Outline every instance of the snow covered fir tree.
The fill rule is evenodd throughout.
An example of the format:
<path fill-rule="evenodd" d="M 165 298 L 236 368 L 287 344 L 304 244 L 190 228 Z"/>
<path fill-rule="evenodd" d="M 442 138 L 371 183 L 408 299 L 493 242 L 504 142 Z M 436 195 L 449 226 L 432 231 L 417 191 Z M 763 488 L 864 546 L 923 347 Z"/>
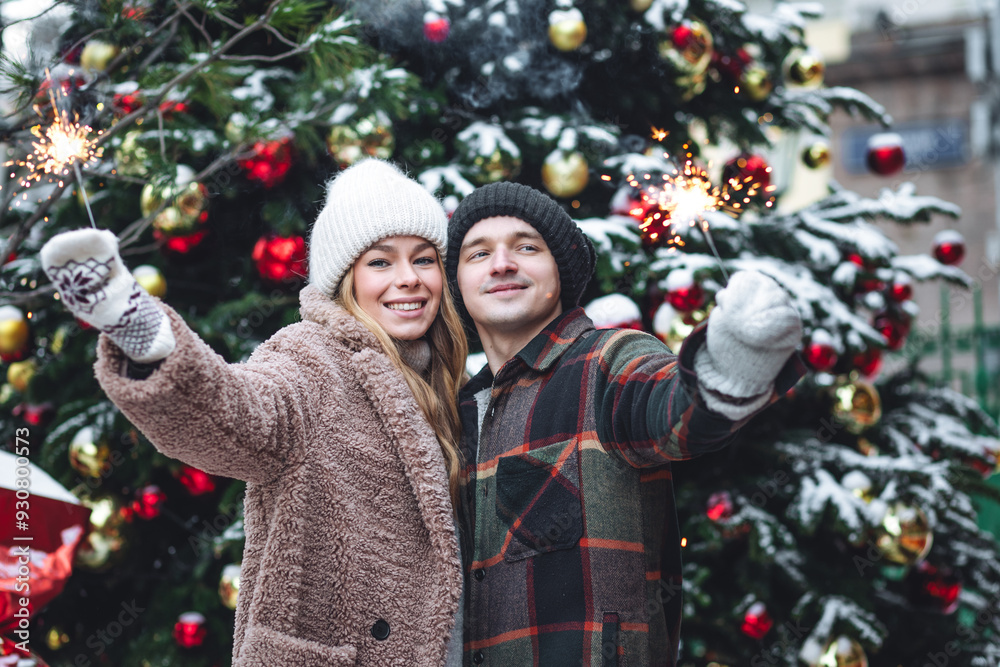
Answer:
<path fill-rule="evenodd" d="M 305 241 L 328 178 L 366 155 L 392 159 L 452 209 L 477 186 L 502 179 L 527 183 L 557 197 L 595 243 L 600 263 L 583 302 L 597 325 L 643 328 L 675 347 L 711 310 L 714 295 L 737 269 L 755 269 L 772 277 L 790 292 L 806 326 L 801 352 L 813 371 L 719 454 L 674 466 L 685 560 L 680 664 L 687 667 L 755 665 L 861 666 L 1000 665 L 1000 560 L 996 538 L 977 527 L 975 497 L 985 496 L 1000 453 L 998 425 L 973 400 L 927 381 L 916 368 L 880 373 L 882 355 L 898 349 L 921 319 L 911 298 L 914 281 L 943 280 L 964 287 L 961 238 L 944 234 L 929 256 L 903 256 L 875 223 L 919 224 L 960 211 L 903 183 L 869 199 L 837 187 L 796 211 L 780 207 L 793 161 L 821 170 L 833 157 L 827 119 L 835 111 L 886 125 L 867 154 L 873 179 L 900 172 L 905 155 L 880 104 L 851 89 L 824 86 L 824 62 L 804 43 L 804 28 L 816 8 L 808 3 L 777 3 L 770 15 L 753 15 L 735 0 L 437 0 L 342 4 L 295 0 L 267 2 L 78 0 L 39 10 L 33 58 L 3 60 L 4 87 L 14 101 L 1 123 L 7 165 L 0 190 L 0 349 L 6 380 L 0 391 L 0 442 L 12 453 L 27 433 L 31 462 L 69 492 L 43 518 L 52 547 L 33 572 L 46 597 L 32 610 L 30 660 L 49 665 L 228 665 L 242 548 L 241 483 L 211 476 L 160 455 L 102 394 L 91 372 L 97 334 L 71 318 L 40 270 L 38 248 L 59 231 L 95 224 L 118 234 L 125 261 L 145 288 L 169 302 L 223 357 L 236 362 L 298 314 L 297 293 L 306 276 Z M 11 593 L 3 589 L 3 657 L 17 652 Z M 679 586 L 650 589 L 649 615 L 681 600 Z"/>

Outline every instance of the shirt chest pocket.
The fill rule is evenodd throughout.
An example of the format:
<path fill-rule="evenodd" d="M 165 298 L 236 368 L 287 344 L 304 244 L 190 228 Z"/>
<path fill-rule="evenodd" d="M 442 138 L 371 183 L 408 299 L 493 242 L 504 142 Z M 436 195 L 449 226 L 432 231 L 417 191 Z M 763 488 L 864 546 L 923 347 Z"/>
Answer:
<path fill-rule="evenodd" d="M 496 516 L 506 531 L 502 553 L 506 561 L 522 560 L 542 553 L 571 548 L 579 543 L 583 529 L 580 483 L 580 458 L 578 445 L 574 439 L 530 450 L 525 453 L 499 458 L 496 475 Z"/>

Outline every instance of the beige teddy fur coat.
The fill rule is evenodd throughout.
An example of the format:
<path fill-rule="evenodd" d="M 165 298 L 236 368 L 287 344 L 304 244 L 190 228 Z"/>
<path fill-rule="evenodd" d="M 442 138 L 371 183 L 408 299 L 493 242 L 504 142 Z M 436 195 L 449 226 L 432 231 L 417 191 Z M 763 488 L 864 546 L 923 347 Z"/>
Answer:
<path fill-rule="evenodd" d="M 125 356 L 105 334 L 100 340 L 95 374 L 108 395 L 161 452 L 210 473 L 245 480 L 245 548 L 236 616 L 233 665 L 237 667 L 313 667 L 336 665 L 442 665 L 460 597 L 461 574 L 443 454 L 402 376 L 367 329 L 311 285 L 300 292 L 302 321 L 286 327 L 257 348 L 247 362 L 229 365 L 190 329 L 176 312 L 165 305 L 178 345 L 149 378 L 137 381 L 124 376 Z"/>

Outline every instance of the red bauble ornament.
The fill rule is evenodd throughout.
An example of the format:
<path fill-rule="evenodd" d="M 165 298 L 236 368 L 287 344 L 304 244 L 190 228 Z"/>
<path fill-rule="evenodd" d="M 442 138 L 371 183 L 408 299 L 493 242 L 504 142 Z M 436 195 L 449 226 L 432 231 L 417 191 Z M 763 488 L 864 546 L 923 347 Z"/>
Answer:
<path fill-rule="evenodd" d="M 906 274 L 901 274 L 896 277 L 891 288 L 890 295 L 893 301 L 900 303 L 904 302 L 912 298 L 913 293 L 912 280 Z"/>
<path fill-rule="evenodd" d="M 167 499 L 166 495 L 157 485 L 149 485 L 137 491 L 136 498 L 131 504 L 131 508 L 135 515 L 147 520 L 155 518 L 160 514 L 163 505 Z"/>
<path fill-rule="evenodd" d="M 32 426 L 41 426 L 52 418 L 55 413 L 55 408 L 52 402 L 48 402 L 41 404 L 32 404 L 22 403 L 15 406 L 11 411 L 13 416 L 21 418 L 26 423 Z"/>
<path fill-rule="evenodd" d="M 271 188 L 283 181 L 291 166 L 292 158 L 291 138 L 285 138 L 268 141 L 257 141 L 253 147 L 254 156 L 239 162 L 240 166 L 246 170 L 248 180 L 257 181 L 263 184 L 265 188 Z"/>
<path fill-rule="evenodd" d="M 189 254 L 203 242 L 208 233 L 208 230 L 200 230 L 188 235 L 176 236 L 168 236 L 154 228 L 153 236 L 160 246 L 161 251 L 166 255 L 181 256 L 185 256 Z"/>
<path fill-rule="evenodd" d="M 965 241 L 963 236 L 958 232 L 954 230 L 943 230 L 935 235 L 933 242 L 933 252 L 936 259 L 941 263 L 947 265 L 956 265 L 960 263 L 964 257 L 965 251 Z"/>
<path fill-rule="evenodd" d="M 744 153 L 732 159 L 725 164 L 722 174 L 722 196 L 727 205 L 739 210 L 752 203 L 766 200 L 773 189 L 771 185 L 771 168 L 761 156 Z"/>
<path fill-rule="evenodd" d="M 259 273 L 264 280 L 273 283 L 279 283 L 297 281 L 307 276 L 307 258 L 305 242 L 302 236 L 282 237 L 271 234 L 260 238 L 253 249 L 252 256 Z"/>
<path fill-rule="evenodd" d="M 196 496 L 202 495 L 213 492 L 216 487 L 215 479 L 207 473 L 191 466 L 184 465 L 174 474 L 191 495 Z"/>
<path fill-rule="evenodd" d="M 856 253 L 851 253 L 847 259 L 852 263 L 859 267 L 855 284 L 855 294 L 864 294 L 885 289 L 885 283 L 876 277 L 875 272 L 878 268 L 875 263 L 862 257 Z"/>
<path fill-rule="evenodd" d="M 773 620 L 768 612 L 764 603 L 758 601 L 753 603 L 745 613 L 741 629 L 744 634 L 756 640 L 762 639 L 769 631 L 773 625 Z"/>
<path fill-rule="evenodd" d="M 666 299 L 675 310 L 686 313 L 702 307 L 705 300 L 704 289 L 696 282 L 692 272 L 685 270 L 675 270 L 668 275 L 666 281 L 667 294 Z"/>
<path fill-rule="evenodd" d="M 187 612 L 180 615 L 174 627 L 173 635 L 174 639 L 178 646 L 187 649 L 196 648 L 202 645 L 207 635 L 206 619 L 203 615 L 197 612 Z"/>
<path fill-rule="evenodd" d="M 443 17 L 434 12 L 428 12 L 424 14 L 423 33 L 426 39 L 433 43 L 440 43 L 446 40 L 450 31 L 450 22 L 447 17 Z"/>
<path fill-rule="evenodd" d="M 923 602 L 934 606 L 942 614 L 952 614 L 958 607 L 958 599 L 962 589 L 961 583 L 956 575 L 948 568 L 940 568 L 936 567 L 925 560 L 914 566 L 910 573 L 909 578 L 914 597 Z"/>
<path fill-rule="evenodd" d="M 167 120 L 175 114 L 188 112 L 189 106 L 186 102 L 177 100 L 168 100 L 163 102 L 159 106 L 159 110 Z"/>
<path fill-rule="evenodd" d="M 835 366 L 838 360 L 838 356 L 834 346 L 834 340 L 832 336 L 824 330 L 817 330 L 810 336 L 810 341 L 805 349 L 805 357 L 808 364 L 817 371 L 822 372 L 830 372 Z"/>
<path fill-rule="evenodd" d="M 887 312 L 877 313 L 873 322 L 873 327 L 879 330 L 882 334 L 886 341 L 887 348 L 890 350 L 897 350 L 902 347 L 909 332 L 910 328 L 910 324 L 909 320 Z"/>
<path fill-rule="evenodd" d="M 720 491 L 711 494 L 707 502 L 707 508 L 706 513 L 709 519 L 716 522 L 731 518 L 734 512 L 734 507 L 731 495 L 728 491 Z"/>
<path fill-rule="evenodd" d="M 113 96 L 113 107 L 120 115 L 127 115 L 137 110 L 143 106 L 144 102 L 144 98 L 140 90 L 135 90 L 128 93 L 115 93 Z"/>
<path fill-rule="evenodd" d="M 897 133 L 878 133 L 869 138 L 867 145 L 867 165 L 872 172 L 883 176 L 892 175 L 901 171 L 905 163 L 905 157 L 902 145 L 902 138 Z"/>
<path fill-rule="evenodd" d="M 856 354 L 853 359 L 853 365 L 864 377 L 873 377 L 877 374 L 881 367 L 882 359 L 882 350 L 873 346 L 863 352 Z"/>
<path fill-rule="evenodd" d="M 718 71 L 726 74 L 731 79 L 735 81 L 739 81 L 746 66 L 751 63 L 753 59 L 747 51 L 741 47 L 732 54 L 722 54 L 718 52 L 713 52 L 712 64 Z"/>

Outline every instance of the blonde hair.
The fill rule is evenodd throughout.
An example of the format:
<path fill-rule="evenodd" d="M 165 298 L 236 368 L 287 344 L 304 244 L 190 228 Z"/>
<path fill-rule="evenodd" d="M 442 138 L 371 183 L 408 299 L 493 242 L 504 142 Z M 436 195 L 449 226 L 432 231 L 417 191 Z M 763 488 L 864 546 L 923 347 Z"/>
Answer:
<path fill-rule="evenodd" d="M 357 301 L 354 286 L 354 264 L 349 267 L 341 281 L 334 300 L 373 333 L 394 365 L 401 371 L 426 420 L 434 431 L 444 456 L 453 506 L 457 512 L 461 467 L 462 463 L 458 445 L 460 440 L 461 430 L 458 406 L 458 390 L 463 381 L 468 346 L 462 323 L 449 291 L 443 262 L 438 252 L 438 264 L 441 269 L 443 288 L 439 310 L 426 335 L 430 347 L 431 359 L 429 370 L 429 381 L 403 361 L 395 341 L 375 319 L 364 311 Z"/>

